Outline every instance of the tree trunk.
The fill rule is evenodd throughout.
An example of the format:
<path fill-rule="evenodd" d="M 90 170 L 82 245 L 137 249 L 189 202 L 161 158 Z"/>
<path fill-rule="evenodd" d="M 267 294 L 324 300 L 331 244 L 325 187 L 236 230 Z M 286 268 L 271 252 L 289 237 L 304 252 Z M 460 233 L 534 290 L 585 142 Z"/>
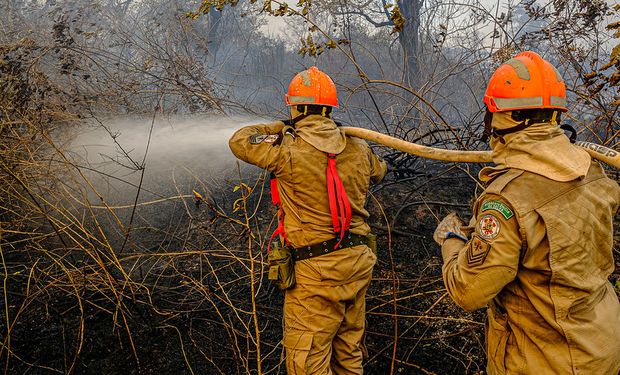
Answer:
<path fill-rule="evenodd" d="M 208 14 L 208 52 L 212 60 L 211 61 L 215 62 L 217 53 L 221 45 L 223 37 L 219 31 L 222 18 L 222 11 L 217 10 L 213 7 Z"/>
<path fill-rule="evenodd" d="M 420 51 L 420 18 L 421 10 L 424 0 L 402 0 L 398 3 L 405 22 L 403 29 L 399 35 L 399 39 L 405 58 L 405 76 L 408 83 L 413 84 L 419 80 L 419 71 L 418 58 Z"/>

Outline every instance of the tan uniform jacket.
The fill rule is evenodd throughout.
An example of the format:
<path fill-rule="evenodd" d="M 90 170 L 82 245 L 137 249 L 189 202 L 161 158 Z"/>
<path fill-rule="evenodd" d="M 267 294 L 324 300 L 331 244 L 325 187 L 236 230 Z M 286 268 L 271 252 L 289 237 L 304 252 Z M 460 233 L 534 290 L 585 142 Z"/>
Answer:
<path fill-rule="evenodd" d="M 318 243 L 335 237 L 326 186 L 327 152 L 336 153 L 337 169 L 346 191 L 352 207 L 351 232 L 362 235 L 367 235 L 371 229 L 365 221 L 369 215 L 364 207 L 370 183 L 380 181 L 386 173 L 386 163 L 380 160 L 372 151 L 366 142 L 358 138 L 345 137 L 333 121 L 318 115 L 311 115 L 297 123 L 294 130 L 285 128 L 283 122 L 244 127 L 235 133 L 229 141 L 229 145 L 233 153 L 240 159 L 274 173 L 278 180 L 278 187 L 284 213 L 284 224 L 287 238 L 291 246 L 297 248 Z M 297 282 L 304 282 L 304 275 L 301 275 Z M 326 277 L 314 277 L 317 282 Z M 261 135 L 274 135 L 264 139 Z M 327 256 L 318 257 L 323 261 Z"/>
<path fill-rule="evenodd" d="M 493 374 L 602 374 L 617 375 L 620 370 L 620 303 L 608 279 L 613 269 L 613 219 L 620 201 L 620 189 L 616 183 L 606 177 L 600 165 L 593 161 L 585 178 L 567 182 L 558 182 L 527 171 L 512 169 L 495 177 L 476 203 L 470 227 L 475 227 L 471 240 L 463 247 L 463 242 L 457 239 L 446 240 L 442 248 L 444 260 L 443 275 L 448 292 L 459 305 L 470 311 L 488 304 L 487 339 L 488 373 Z"/>
<path fill-rule="evenodd" d="M 364 206 L 370 182 L 380 181 L 386 171 L 386 164 L 378 159 L 363 140 L 345 136 L 331 119 L 312 115 L 296 123 L 295 129 L 285 127 L 282 122 L 246 127 L 235 133 L 228 144 L 238 158 L 275 173 L 284 214 L 284 226 L 290 245 L 297 248 L 321 242 L 335 237 L 326 186 L 327 153 L 336 154 L 337 170 L 342 180 L 352 208 L 351 232 L 365 236 L 371 230 L 365 221 L 369 216 Z M 295 263 L 296 286 L 286 291 L 284 307 L 284 331 L 283 344 L 286 349 L 286 366 L 288 374 L 359 374 L 363 373 L 361 341 L 365 326 L 365 296 L 376 260 L 374 253 L 365 245 L 358 245 Z"/>

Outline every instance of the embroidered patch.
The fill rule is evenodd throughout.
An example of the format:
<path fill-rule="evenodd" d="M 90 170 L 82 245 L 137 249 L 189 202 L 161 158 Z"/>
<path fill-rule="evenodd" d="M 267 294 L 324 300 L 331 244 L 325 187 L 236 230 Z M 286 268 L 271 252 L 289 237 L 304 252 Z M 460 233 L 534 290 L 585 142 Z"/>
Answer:
<path fill-rule="evenodd" d="M 483 264 L 491 248 L 490 244 L 474 235 L 471 241 L 467 250 L 467 261 L 469 266 L 475 266 Z"/>
<path fill-rule="evenodd" d="M 500 212 L 504 217 L 507 220 L 513 217 L 514 215 L 513 211 L 505 204 L 500 201 L 492 200 L 490 200 L 483 203 L 481 209 L 482 212 L 489 210 L 494 210 Z"/>
<path fill-rule="evenodd" d="M 280 137 L 278 134 L 270 134 L 272 135 L 268 135 L 263 141 L 264 142 L 270 144 L 274 143 L 278 141 Z"/>
<path fill-rule="evenodd" d="M 478 232 L 483 238 L 488 240 L 495 238 L 499 234 L 500 230 L 500 222 L 494 215 L 488 214 L 482 217 L 478 224 Z"/>
<path fill-rule="evenodd" d="M 255 134 L 250 136 L 250 143 L 253 144 L 259 144 L 263 142 L 265 143 L 272 144 L 279 140 L 279 135 L 277 134 Z"/>

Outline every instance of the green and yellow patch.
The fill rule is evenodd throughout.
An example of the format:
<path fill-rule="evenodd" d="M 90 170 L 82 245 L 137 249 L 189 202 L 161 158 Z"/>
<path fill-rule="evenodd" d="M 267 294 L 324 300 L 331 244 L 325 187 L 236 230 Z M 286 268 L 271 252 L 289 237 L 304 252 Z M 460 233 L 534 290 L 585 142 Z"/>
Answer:
<path fill-rule="evenodd" d="M 490 200 L 483 203 L 481 209 L 482 212 L 489 210 L 493 210 L 501 213 L 503 217 L 507 220 L 513 217 L 514 215 L 513 211 L 505 204 L 500 201 Z"/>

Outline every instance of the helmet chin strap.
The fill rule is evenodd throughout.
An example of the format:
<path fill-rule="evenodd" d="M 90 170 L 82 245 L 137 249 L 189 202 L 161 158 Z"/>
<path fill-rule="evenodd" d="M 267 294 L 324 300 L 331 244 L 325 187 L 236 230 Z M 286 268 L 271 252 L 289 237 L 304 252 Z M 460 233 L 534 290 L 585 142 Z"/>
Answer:
<path fill-rule="evenodd" d="M 570 142 L 574 144 L 576 142 L 577 132 L 571 125 L 565 124 L 563 124 L 559 127 L 563 130 L 568 131 L 572 134 L 569 137 Z"/>
<path fill-rule="evenodd" d="M 529 114 L 533 117 L 525 117 L 523 113 L 513 112 L 512 117 L 515 120 L 522 120 L 519 124 L 513 127 L 504 129 L 497 129 L 492 127 L 492 119 L 493 113 L 487 110 L 484 120 L 485 126 L 485 130 L 483 138 L 484 142 L 490 136 L 497 138 L 502 144 L 506 144 L 504 137 L 506 135 L 521 131 L 536 123 L 554 123 L 559 122 L 559 118 L 558 111 L 553 111 L 550 116 L 544 114 Z M 564 130 L 571 131 L 570 141 L 574 143 L 577 135 L 575 129 L 568 125 L 561 125 L 560 127 Z"/>
<path fill-rule="evenodd" d="M 505 129 L 497 129 L 492 126 L 493 113 L 487 110 L 485 114 L 484 121 L 484 130 L 483 137 L 480 139 L 485 142 L 491 137 L 498 138 L 501 143 L 505 145 L 505 140 L 503 136 L 523 130 L 530 126 L 531 122 L 529 118 L 524 120 L 517 125 L 513 127 Z"/>
<path fill-rule="evenodd" d="M 487 109 L 485 113 L 484 120 L 483 119 L 484 129 L 481 139 L 482 142 L 486 142 L 488 140 L 492 133 L 492 121 L 493 113 L 491 112 Z"/>
<path fill-rule="evenodd" d="M 300 114 L 293 118 L 291 113 L 291 117 L 288 121 L 284 121 L 286 125 L 294 126 L 298 122 L 311 115 L 317 114 L 327 118 L 331 118 L 331 109 L 326 106 L 321 106 L 320 111 L 314 110 L 307 105 L 298 105 L 297 110 Z M 299 111 L 299 107 L 303 107 L 303 112 Z"/>
<path fill-rule="evenodd" d="M 517 132 L 523 130 L 527 128 L 531 125 L 531 123 L 530 119 L 527 119 L 518 124 L 518 125 L 511 128 L 505 129 L 500 129 L 492 128 L 491 131 L 491 136 L 498 138 L 501 143 L 505 145 L 505 140 L 503 136 Z"/>
<path fill-rule="evenodd" d="M 298 122 L 309 116 L 308 114 L 304 114 L 302 113 L 296 117 L 289 119 L 287 125 L 293 126 Z"/>

